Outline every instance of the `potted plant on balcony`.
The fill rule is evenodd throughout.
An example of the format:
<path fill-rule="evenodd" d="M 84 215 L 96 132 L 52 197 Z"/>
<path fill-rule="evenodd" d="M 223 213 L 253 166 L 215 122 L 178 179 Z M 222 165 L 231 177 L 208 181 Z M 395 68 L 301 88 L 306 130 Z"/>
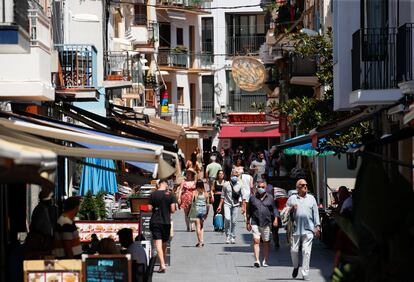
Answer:
<path fill-rule="evenodd" d="M 187 63 L 187 55 L 188 49 L 186 46 L 182 45 L 177 45 L 175 48 L 171 49 L 171 53 L 172 57 L 173 65 L 181 67 L 186 67 Z"/>
<path fill-rule="evenodd" d="M 145 193 L 141 193 L 141 191 L 140 191 L 130 194 L 128 198 L 130 203 L 131 213 L 139 213 L 142 205 L 148 205 L 149 203 L 149 198 L 147 194 Z"/>
<path fill-rule="evenodd" d="M 171 50 L 172 53 L 175 54 L 186 54 L 188 52 L 188 48 L 186 46 L 182 45 L 178 45 L 172 49 Z"/>

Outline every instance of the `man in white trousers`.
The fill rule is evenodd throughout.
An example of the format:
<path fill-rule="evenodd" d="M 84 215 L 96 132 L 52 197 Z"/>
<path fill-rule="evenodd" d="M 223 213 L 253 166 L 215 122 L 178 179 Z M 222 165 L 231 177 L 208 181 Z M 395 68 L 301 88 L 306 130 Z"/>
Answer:
<path fill-rule="evenodd" d="M 291 255 L 293 266 L 294 268 L 292 274 L 293 279 L 297 277 L 299 268 L 299 247 L 302 243 L 302 274 L 304 280 L 309 280 L 309 268 L 313 238 L 315 237 L 319 238 L 320 234 L 320 219 L 317 204 L 315 198 L 311 195 L 307 194 L 308 190 L 308 185 L 305 179 L 299 179 L 296 184 L 297 191 L 298 193 L 290 196 L 287 202 L 287 206 L 291 208 L 294 215 L 294 229 L 292 234 Z"/>

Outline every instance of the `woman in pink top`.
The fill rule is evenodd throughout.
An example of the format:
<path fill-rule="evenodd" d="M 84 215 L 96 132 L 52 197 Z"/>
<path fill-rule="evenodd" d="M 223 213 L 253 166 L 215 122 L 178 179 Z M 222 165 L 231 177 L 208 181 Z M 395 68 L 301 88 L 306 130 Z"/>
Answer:
<path fill-rule="evenodd" d="M 196 172 L 191 168 L 190 168 L 186 170 L 186 180 L 182 182 L 179 189 L 178 198 L 178 203 L 181 209 L 184 209 L 184 213 L 186 225 L 187 227 L 187 231 L 192 231 L 192 227 L 190 226 L 190 222 L 188 218 L 188 214 L 190 210 L 191 206 L 193 192 L 196 188 L 195 178 Z"/>

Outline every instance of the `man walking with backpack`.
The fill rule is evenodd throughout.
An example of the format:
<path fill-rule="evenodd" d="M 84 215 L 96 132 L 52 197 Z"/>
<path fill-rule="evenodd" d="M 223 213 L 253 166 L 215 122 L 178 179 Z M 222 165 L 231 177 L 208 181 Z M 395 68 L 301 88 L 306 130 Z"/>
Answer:
<path fill-rule="evenodd" d="M 221 196 L 221 200 L 218 208 L 217 209 L 217 213 L 221 212 L 223 205 L 224 207 L 225 226 L 226 240 L 226 244 L 235 244 L 235 230 L 236 222 L 238 214 L 238 209 L 240 205 L 240 201 L 242 196 L 241 191 L 241 187 L 238 181 L 238 173 L 236 170 L 232 170 L 230 181 L 225 183 L 223 186 L 223 190 Z"/>

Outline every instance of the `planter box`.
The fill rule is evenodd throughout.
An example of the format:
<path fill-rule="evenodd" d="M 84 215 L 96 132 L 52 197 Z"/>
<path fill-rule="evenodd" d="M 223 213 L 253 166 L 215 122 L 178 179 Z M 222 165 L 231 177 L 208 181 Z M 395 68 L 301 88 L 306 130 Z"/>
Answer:
<path fill-rule="evenodd" d="M 141 205 L 148 205 L 149 203 L 149 198 L 130 198 L 129 201 L 130 201 L 131 213 L 139 213 Z"/>

